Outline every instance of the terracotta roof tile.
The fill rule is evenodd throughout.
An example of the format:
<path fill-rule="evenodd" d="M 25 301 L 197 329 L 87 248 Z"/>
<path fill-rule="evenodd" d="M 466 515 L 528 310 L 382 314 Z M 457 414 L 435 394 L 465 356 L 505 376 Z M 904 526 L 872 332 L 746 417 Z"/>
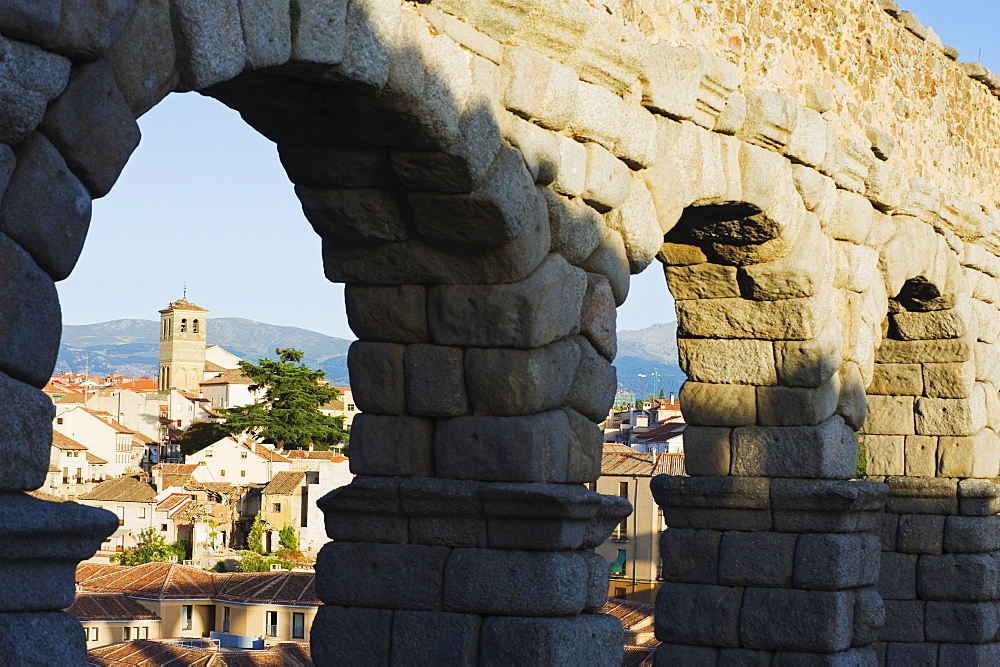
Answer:
<path fill-rule="evenodd" d="M 156 507 L 157 510 L 169 512 L 183 503 L 187 501 L 191 500 L 190 496 L 182 494 L 172 494 L 161 501 Z"/>
<path fill-rule="evenodd" d="M 272 462 L 290 462 L 283 454 L 280 454 L 258 443 L 254 443 L 252 447 L 244 443 L 242 445 L 262 458 L 263 458 Z"/>
<path fill-rule="evenodd" d="M 237 384 L 252 385 L 253 381 L 243 375 L 240 369 L 232 369 L 221 373 L 219 376 L 211 378 L 200 383 L 203 386 L 208 385 L 231 384 Z"/>
<path fill-rule="evenodd" d="M 625 630 L 636 630 L 653 626 L 655 605 L 650 603 L 645 603 L 612 597 L 608 598 L 600 613 L 613 615 L 620 620 Z"/>
<path fill-rule="evenodd" d="M 86 562 L 81 562 L 76 569 L 76 583 L 83 583 L 92 578 L 99 577 L 126 569 L 128 566 Z"/>
<path fill-rule="evenodd" d="M 127 568 L 122 570 L 90 578 L 82 584 L 87 591 L 121 592 L 137 597 L 153 599 L 211 599 L 215 593 L 215 582 L 211 573 L 189 566 L 173 563 L 155 562 Z"/>
<path fill-rule="evenodd" d="M 236 573 L 225 575 L 216 575 L 225 580 L 219 582 L 216 599 L 248 603 L 293 605 L 306 606 L 319 606 L 320 602 L 315 593 L 315 574 L 311 572 L 298 572 L 283 571 L 259 573 Z"/>
<path fill-rule="evenodd" d="M 160 491 L 173 487 L 183 487 L 191 480 L 190 475 L 180 474 L 164 474 L 162 478 Z"/>
<path fill-rule="evenodd" d="M 112 427 L 117 433 L 128 434 L 135 434 L 136 432 L 126 427 L 112 418 L 110 412 L 96 410 L 88 408 L 83 408 L 84 411 L 100 419 Z"/>
<path fill-rule="evenodd" d="M 284 454 L 290 460 L 304 459 L 313 460 L 330 460 L 335 462 L 346 461 L 348 458 L 333 451 L 290 450 Z"/>
<path fill-rule="evenodd" d="M 64 498 L 39 490 L 38 490 L 28 492 L 28 495 L 38 499 L 53 502 L 65 502 Z M 54 472 L 60 472 L 57 468 Z M 50 465 L 50 473 L 52 471 Z"/>
<path fill-rule="evenodd" d="M 176 301 L 170 302 L 168 307 L 159 311 L 160 313 L 168 312 L 172 310 L 199 311 L 197 312 L 210 312 L 208 310 L 198 306 L 183 298 Z"/>
<path fill-rule="evenodd" d="M 86 459 L 88 464 L 95 465 L 103 465 L 109 463 L 102 458 L 95 455 L 88 451 L 86 454 Z"/>
<path fill-rule="evenodd" d="M 77 497 L 81 500 L 131 502 L 152 502 L 156 494 L 153 488 L 145 482 L 134 476 L 123 476 L 108 480 L 99 484 L 90 491 Z"/>
<path fill-rule="evenodd" d="M 53 431 L 52 436 L 52 445 L 58 449 L 66 451 L 75 450 L 87 450 L 87 447 L 72 439 L 57 431 Z"/>
<path fill-rule="evenodd" d="M 122 593 L 97 593 L 81 592 L 76 595 L 73 604 L 65 610 L 81 621 L 118 621 L 141 620 L 161 620 L 159 616 L 138 602 Z"/>
<path fill-rule="evenodd" d="M 645 645 L 639 646 L 631 646 L 625 645 L 624 648 L 622 667 L 650 667 L 654 664 L 655 646 L 649 646 Z"/>
<path fill-rule="evenodd" d="M 667 453 L 659 454 L 638 452 L 623 445 L 606 443 L 603 448 L 601 471 L 601 475 L 625 475 L 650 476 L 662 474 L 685 475 L 684 460 L 684 454 L 671 454 Z"/>
<path fill-rule="evenodd" d="M 284 471 L 277 473 L 262 491 L 262 495 L 289 495 L 295 492 L 298 487 L 305 481 L 305 472 L 288 472 Z"/>

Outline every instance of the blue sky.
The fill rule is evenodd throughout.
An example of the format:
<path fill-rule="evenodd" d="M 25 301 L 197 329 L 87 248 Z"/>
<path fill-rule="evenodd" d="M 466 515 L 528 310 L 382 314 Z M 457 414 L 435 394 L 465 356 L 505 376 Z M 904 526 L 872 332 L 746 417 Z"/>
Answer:
<path fill-rule="evenodd" d="M 84 324 L 124 318 L 156 319 L 158 310 L 181 295 L 186 284 L 190 300 L 212 311 L 212 317 L 242 317 L 275 324 L 297 326 L 336 336 L 352 338 L 344 313 L 342 289 L 323 278 L 319 240 L 307 223 L 277 157 L 275 146 L 246 125 L 236 113 L 212 99 L 190 93 L 172 95 L 139 120 L 143 139 L 110 196 L 95 202 L 89 238 L 73 276 L 59 284 L 65 324 Z M 1000 22 L 1000 3 L 995 0 L 898 0 L 901 7 L 913 11 L 949 45 L 959 48 L 963 62 L 979 60 L 1000 74 L 1000 50 L 996 45 L 995 28 Z M 674 319 L 673 304 L 657 262 L 633 279 L 630 298 L 618 313 L 619 329 L 636 329 Z"/>

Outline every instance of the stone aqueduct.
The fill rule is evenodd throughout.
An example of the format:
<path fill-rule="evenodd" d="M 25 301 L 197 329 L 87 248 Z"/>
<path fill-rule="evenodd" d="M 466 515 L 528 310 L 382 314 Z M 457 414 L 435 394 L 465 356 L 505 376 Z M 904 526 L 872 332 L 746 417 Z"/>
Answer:
<path fill-rule="evenodd" d="M 313 654 L 318 664 L 617 664 L 621 652 L 618 622 L 596 613 L 605 598 L 608 566 L 587 548 L 601 542 L 630 508 L 581 485 L 599 474 L 601 420 L 614 392 L 615 310 L 626 298 L 630 276 L 658 259 L 677 303 L 689 478 L 657 478 L 654 492 L 670 526 L 662 543 L 665 582 L 657 602 L 658 664 L 997 664 L 1000 660 L 1000 493 L 1000 362 L 1000 211 L 1000 79 L 958 56 L 892 0 L 589 0 L 0 0 L 0 280 L 0 389 L 5 407 L 0 423 L 0 664 L 82 664 L 84 635 L 62 609 L 72 601 L 74 564 L 90 555 L 115 524 L 101 510 L 31 498 L 47 471 L 51 406 L 41 391 L 56 357 L 61 322 L 54 282 L 70 274 L 87 232 L 92 198 L 106 196 L 140 137 L 135 119 L 172 91 L 195 90 L 223 101 L 273 142 L 322 245 L 327 277 L 346 284 L 349 321 L 359 338 L 349 357 L 360 418 L 351 442 L 354 483 L 322 500 L 333 542 L 321 555 Z M 867 479 L 855 480 L 859 431 L 863 431 Z"/>

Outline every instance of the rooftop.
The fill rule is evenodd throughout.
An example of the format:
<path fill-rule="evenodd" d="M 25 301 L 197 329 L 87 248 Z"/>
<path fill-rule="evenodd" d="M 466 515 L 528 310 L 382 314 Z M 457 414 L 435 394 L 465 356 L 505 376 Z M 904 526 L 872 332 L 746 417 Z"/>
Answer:
<path fill-rule="evenodd" d="M 207 648 L 195 648 L 165 641 L 137 640 L 106 645 L 88 651 L 88 662 L 93 665 L 116 666 L 158 667 L 162 665 L 184 665 L 188 667 L 309 667 L 313 665 L 308 644 L 284 642 L 266 650 L 247 651 L 231 650 L 217 651 Z"/>
<path fill-rule="evenodd" d="M 294 493 L 301 486 L 305 479 L 305 472 L 288 472 L 284 471 L 277 473 L 262 491 L 262 495 L 288 495 Z"/>
<path fill-rule="evenodd" d="M 77 450 L 87 450 L 87 447 L 57 431 L 53 431 L 52 436 L 52 446 L 64 451 Z"/>
<path fill-rule="evenodd" d="M 138 602 L 123 593 L 116 592 L 102 593 L 81 592 L 76 595 L 73 604 L 65 610 L 81 621 L 120 621 L 143 620 L 161 620 L 159 616 Z"/>
<path fill-rule="evenodd" d="M 154 562 L 136 566 L 122 568 L 101 573 L 93 573 L 81 582 L 81 570 L 77 569 L 77 579 L 86 592 L 116 592 L 147 599 L 211 599 L 215 593 L 215 581 L 212 574 L 199 568 L 175 563 Z"/>
<path fill-rule="evenodd" d="M 131 502 L 152 502 L 156 494 L 155 490 L 148 484 L 136 476 L 123 476 L 108 480 L 99 484 L 90 491 L 79 496 L 80 500 Z"/>

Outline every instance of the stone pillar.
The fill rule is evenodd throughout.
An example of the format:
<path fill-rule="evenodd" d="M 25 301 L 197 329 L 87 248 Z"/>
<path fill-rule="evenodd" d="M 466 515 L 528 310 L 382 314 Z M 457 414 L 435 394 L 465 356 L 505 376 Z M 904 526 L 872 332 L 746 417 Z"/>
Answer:
<path fill-rule="evenodd" d="M 659 255 L 677 305 L 680 362 L 689 379 L 679 397 L 688 425 L 684 439 L 688 477 L 657 477 L 652 488 L 668 525 L 660 543 L 665 579 L 656 606 L 657 664 L 874 664 L 872 647 L 885 611 L 877 591 L 880 545 L 873 531 L 887 492 L 884 483 L 857 481 L 858 437 L 865 416 L 864 375 L 869 374 L 880 319 L 878 289 L 835 271 L 840 253 L 855 253 L 858 265 L 874 272 L 880 242 L 870 231 L 882 221 L 867 199 L 835 187 L 833 180 L 752 144 L 702 133 L 701 145 L 716 152 L 731 191 L 707 190 L 715 184 L 694 184 L 698 203 L 685 209 Z M 759 93 L 753 127 L 791 127 L 777 96 Z"/>
<path fill-rule="evenodd" d="M 313 653 L 318 663 L 541 664 L 612 664 L 620 660 L 622 631 L 617 619 L 597 613 L 606 599 L 609 569 L 605 559 L 587 550 L 602 542 L 631 507 L 621 498 L 600 496 L 581 485 L 599 476 L 602 437 L 591 419 L 607 412 L 614 388 L 614 371 L 590 341 L 598 333 L 580 324 L 588 281 L 586 273 L 552 253 L 526 278 L 509 285 L 347 286 L 349 321 L 361 340 L 353 344 L 349 356 L 353 394 L 362 413 L 354 422 L 349 453 L 355 481 L 320 500 L 332 542 L 322 550 L 317 566 L 317 593 L 324 603 L 313 629 Z"/>

